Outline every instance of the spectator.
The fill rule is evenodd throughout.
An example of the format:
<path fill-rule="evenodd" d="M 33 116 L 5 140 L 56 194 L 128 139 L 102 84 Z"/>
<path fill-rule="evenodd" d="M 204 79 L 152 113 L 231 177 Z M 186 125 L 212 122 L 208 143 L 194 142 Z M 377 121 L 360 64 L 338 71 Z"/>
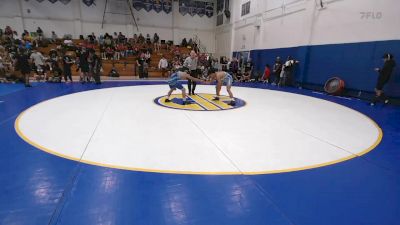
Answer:
<path fill-rule="evenodd" d="M 103 35 L 100 35 L 98 41 L 99 45 L 104 45 L 104 42 L 105 40 Z"/>
<path fill-rule="evenodd" d="M 280 57 L 278 56 L 275 61 L 275 63 L 273 69 L 273 73 L 275 77 L 274 84 L 277 85 L 280 83 L 280 75 L 282 71 L 282 65 Z"/>
<path fill-rule="evenodd" d="M 146 44 L 149 45 L 151 44 L 151 39 L 149 34 L 147 34 L 146 37 Z"/>
<path fill-rule="evenodd" d="M 295 65 L 299 63 L 299 61 L 295 60 L 294 60 L 292 56 L 288 56 L 287 60 L 284 65 L 282 69 L 284 71 L 281 74 L 280 86 L 292 86 L 296 85 L 294 83 L 293 73 L 295 68 Z"/>
<path fill-rule="evenodd" d="M 180 62 L 179 58 L 175 57 L 173 61 L 173 70 L 175 71 L 181 68 L 182 66 L 181 62 Z"/>
<path fill-rule="evenodd" d="M 109 60 L 113 59 L 114 55 L 114 49 L 113 51 L 112 47 L 108 47 L 105 49 L 106 55 L 107 60 Z"/>
<path fill-rule="evenodd" d="M 125 36 L 120 32 L 119 31 L 118 38 L 118 43 L 125 43 Z"/>
<path fill-rule="evenodd" d="M 151 54 L 149 50 L 147 50 L 144 57 L 145 57 L 146 63 L 149 64 L 150 64 L 151 58 Z"/>
<path fill-rule="evenodd" d="M 160 42 L 159 37 L 157 33 L 155 33 L 154 36 L 153 40 L 155 52 L 156 50 L 157 52 L 160 51 Z"/>
<path fill-rule="evenodd" d="M 188 44 L 186 38 L 183 38 L 181 45 L 181 47 L 187 47 Z"/>
<path fill-rule="evenodd" d="M 0 58 L 0 78 L 5 77 L 6 72 L 5 70 L 5 66 L 3 61 L 4 61 L 1 53 Z"/>
<path fill-rule="evenodd" d="M 143 53 L 141 53 L 139 58 L 136 61 L 136 63 L 138 67 L 139 77 L 140 79 L 144 78 L 144 70 L 145 58 L 145 54 Z"/>
<path fill-rule="evenodd" d="M 31 39 L 29 32 L 26 30 L 24 30 L 23 35 L 22 33 L 21 39 L 25 41 L 30 41 Z"/>
<path fill-rule="evenodd" d="M 140 33 L 138 39 L 138 43 L 142 44 L 146 41 L 145 40 L 144 36 Z"/>
<path fill-rule="evenodd" d="M 30 51 L 32 49 L 32 45 L 30 41 L 28 40 L 26 41 L 25 42 L 25 46 L 24 46 L 27 51 Z"/>
<path fill-rule="evenodd" d="M 38 27 L 36 32 L 38 36 L 38 40 L 41 41 L 43 38 L 43 32 L 41 28 L 39 27 Z"/>
<path fill-rule="evenodd" d="M 30 54 L 30 58 L 33 63 L 35 67 L 36 76 L 41 76 L 41 73 L 43 73 L 44 77 L 45 80 L 47 76 L 47 73 L 45 65 L 45 59 L 43 55 L 41 53 L 34 49 L 31 55 Z"/>
<path fill-rule="evenodd" d="M 4 33 L 5 36 L 11 39 L 13 39 L 14 32 L 13 31 L 10 26 L 6 26 Z"/>
<path fill-rule="evenodd" d="M 161 69 L 162 75 L 163 78 L 168 69 L 168 62 L 166 58 L 165 58 L 163 54 L 162 57 L 159 62 L 158 67 L 160 71 Z"/>
<path fill-rule="evenodd" d="M 25 85 L 25 87 L 31 87 L 29 79 L 31 69 L 29 63 L 29 57 L 26 51 L 22 49 L 20 49 L 20 53 L 17 55 L 16 60 L 16 68 L 21 72 Z"/>
<path fill-rule="evenodd" d="M 94 44 L 96 43 L 96 37 L 94 33 L 93 34 L 93 31 L 91 35 L 88 35 L 89 43 Z"/>
<path fill-rule="evenodd" d="M 105 36 L 105 40 L 104 43 L 106 47 L 111 47 L 112 45 L 112 41 L 111 37 L 107 36 L 106 38 Z"/>
<path fill-rule="evenodd" d="M 230 73 L 233 73 L 231 74 L 236 75 L 238 73 L 239 65 L 238 61 L 236 57 L 234 57 L 230 63 L 228 68 L 229 68 Z"/>
<path fill-rule="evenodd" d="M 253 72 L 253 63 L 251 58 L 248 58 L 245 64 L 245 74 L 251 77 Z"/>
<path fill-rule="evenodd" d="M 72 79 L 71 67 L 74 63 L 74 62 L 69 54 L 65 54 L 63 58 L 63 70 L 65 82 L 69 82 L 68 81 L 69 78 L 70 82 L 74 81 Z"/>
<path fill-rule="evenodd" d="M 187 47 L 189 47 L 193 48 L 193 42 L 192 38 L 190 38 L 187 44 Z"/>
<path fill-rule="evenodd" d="M 54 44 L 56 42 L 58 38 L 57 34 L 53 31 L 52 30 L 51 40 Z"/>
<path fill-rule="evenodd" d="M 270 85 L 271 81 L 271 74 L 270 65 L 268 64 L 266 64 L 263 76 L 261 78 L 261 82 L 265 83 L 269 83 Z"/>
<path fill-rule="evenodd" d="M 81 83 L 85 83 L 86 81 L 90 81 L 89 66 L 88 56 L 88 52 L 87 52 L 86 48 L 82 48 L 82 50 L 79 57 L 79 67 L 81 71 L 81 75 L 80 79 Z"/>
<path fill-rule="evenodd" d="M 101 84 L 100 73 L 102 65 L 100 57 L 99 57 L 95 54 L 95 50 L 91 49 L 89 52 L 88 59 L 90 71 L 90 76 L 93 77 L 96 84 Z"/>

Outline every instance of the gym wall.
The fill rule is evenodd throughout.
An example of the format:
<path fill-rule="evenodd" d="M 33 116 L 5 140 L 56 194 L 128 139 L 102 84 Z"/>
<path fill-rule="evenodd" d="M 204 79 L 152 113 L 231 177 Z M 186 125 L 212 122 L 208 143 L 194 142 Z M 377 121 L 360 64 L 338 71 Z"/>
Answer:
<path fill-rule="evenodd" d="M 230 24 L 225 24 L 216 29 L 222 30 L 223 27 L 232 26 L 231 38 L 232 42 L 230 46 L 226 47 L 234 53 L 242 51 L 249 51 L 257 70 L 262 71 L 266 63 L 272 65 L 276 56 L 281 56 L 284 60 L 290 54 L 301 62 L 296 71 L 296 77 L 297 81 L 310 84 L 323 85 L 328 78 L 335 76 L 341 77 L 346 83 L 346 87 L 354 90 L 373 91 L 376 82 L 377 76 L 373 69 L 383 65 L 382 57 L 385 52 L 389 52 L 400 58 L 400 15 L 397 11 L 400 7 L 400 2 L 396 0 L 322 0 L 322 8 L 320 0 L 251 0 L 250 14 L 241 17 L 241 4 L 249 0 L 238 0 L 231 3 L 232 18 Z M 400 64 L 396 69 L 387 88 L 387 94 L 396 97 L 400 97 Z M 215 52 L 227 52 L 227 50 L 220 51 L 218 44 Z"/>

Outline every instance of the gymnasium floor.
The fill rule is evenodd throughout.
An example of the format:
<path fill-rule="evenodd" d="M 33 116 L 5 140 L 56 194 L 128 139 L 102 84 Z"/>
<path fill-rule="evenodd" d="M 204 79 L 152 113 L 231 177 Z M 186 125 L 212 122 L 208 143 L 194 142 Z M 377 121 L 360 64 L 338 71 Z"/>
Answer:
<path fill-rule="evenodd" d="M 206 85 L 197 87 L 197 95 L 192 97 L 188 106 L 181 106 L 178 94 L 171 104 L 162 103 L 168 88 L 164 81 L 108 81 L 99 86 L 92 84 L 55 84 L 37 83 L 29 90 L 18 84 L 0 85 L 0 224 L 94 224 L 187 225 L 339 225 L 398 225 L 400 220 L 400 107 L 379 105 L 371 108 L 365 101 L 328 96 L 321 93 L 290 88 L 281 89 L 263 84 L 239 84 L 232 88 L 238 103 L 234 108 L 226 104 L 226 97 L 217 102 L 210 101 L 215 87 Z"/>

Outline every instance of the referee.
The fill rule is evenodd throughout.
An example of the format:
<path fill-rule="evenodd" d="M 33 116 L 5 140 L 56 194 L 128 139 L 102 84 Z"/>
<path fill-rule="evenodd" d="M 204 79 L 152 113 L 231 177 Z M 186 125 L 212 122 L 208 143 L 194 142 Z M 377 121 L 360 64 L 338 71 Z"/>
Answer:
<path fill-rule="evenodd" d="M 197 54 L 193 50 L 190 52 L 190 56 L 188 56 L 185 60 L 182 66 L 188 68 L 192 77 L 198 78 L 198 74 L 199 74 L 197 70 L 198 60 Z M 195 87 L 196 89 L 197 82 L 193 81 L 188 79 L 188 87 L 189 95 L 194 95 Z"/>

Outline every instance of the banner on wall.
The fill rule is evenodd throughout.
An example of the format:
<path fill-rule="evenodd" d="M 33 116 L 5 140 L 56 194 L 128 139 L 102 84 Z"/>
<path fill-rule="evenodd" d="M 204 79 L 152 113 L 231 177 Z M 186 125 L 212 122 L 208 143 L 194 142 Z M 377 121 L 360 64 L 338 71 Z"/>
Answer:
<path fill-rule="evenodd" d="M 162 11 L 163 9 L 162 10 L 163 5 L 162 4 L 162 0 L 154 0 L 153 5 L 154 12 L 155 11 L 158 13 Z"/>
<path fill-rule="evenodd" d="M 65 5 L 66 5 L 72 0 L 58 0 Z"/>
<path fill-rule="evenodd" d="M 197 15 L 200 15 L 198 16 L 203 17 L 205 14 L 205 2 L 202 2 L 198 1 L 197 3 L 197 7 L 196 11 Z"/>
<path fill-rule="evenodd" d="M 95 0 L 82 0 L 84 4 L 88 6 L 88 7 L 92 5 L 93 5 Z"/>
<path fill-rule="evenodd" d="M 184 16 L 184 15 L 189 14 L 192 16 L 198 15 L 201 17 L 205 15 L 209 16 L 207 17 L 212 17 L 213 15 L 214 8 L 214 4 L 210 2 L 199 1 L 185 0 L 180 0 L 179 3 L 179 10 L 180 14 Z"/>
<path fill-rule="evenodd" d="M 144 9 L 148 12 L 152 10 L 153 8 L 153 0 L 144 0 L 143 3 Z"/>
<path fill-rule="evenodd" d="M 132 0 L 133 8 L 134 8 L 138 11 L 142 10 L 140 9 L 144 9 L 148 12 L 150 12 L 152 10 L 157 11 L 155 12 L 159 13 L 162 11 L 163 11 L 168 14 L 172 11 L 172 0 Z"/>
<path fill-rule="evenodd" d="M 213 16 L 214 10 L 214 4 L 209 2 L 206 2 L 205 5 L 205 13 L 209 18 Z"/>
<path fill-rule="evenodd" d="M 179 0 L 179 13 L 184 16 L 188 13 L 189 9 L 189 1 L 187 0 Z"/>
<path fill-rule="evenodd" d="M 162 3 L 162 8 L 165 13 L 169 14 L 172 10 L 172 0 L 163 0 Z"/>
<path fill-rule="evenodd" d="M 189 15 L 194 16 L 197 14 L 197 2 L 195 1 L 189 1 L 188 10 Z"/>
<path fill-rule="evenodd" d="M 139 11 L 144 7 L 143 2 L 142 0 L 133 0 L 133 6 L 135 9 Z"/>

